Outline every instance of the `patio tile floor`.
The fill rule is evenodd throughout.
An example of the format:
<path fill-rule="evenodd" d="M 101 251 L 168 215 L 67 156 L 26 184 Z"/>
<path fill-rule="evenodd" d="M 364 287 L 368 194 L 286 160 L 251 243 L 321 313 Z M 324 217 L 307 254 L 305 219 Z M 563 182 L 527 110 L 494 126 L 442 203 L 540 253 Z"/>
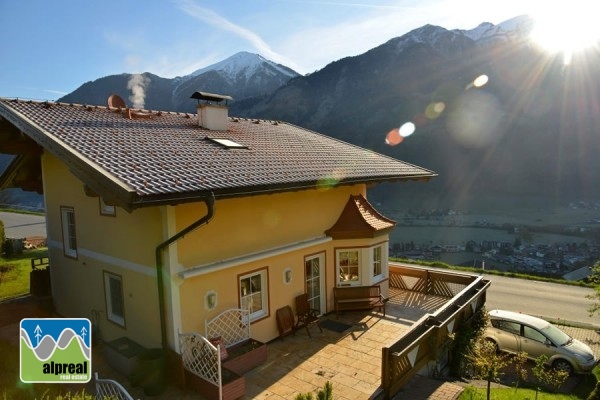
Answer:
<path fill-rule="evenodd" d="M 322 333 L 314 326 L 310 328 L 312 338 L 308 336 L 304 328 L 300 329 L 293 335 L 286 336 L 283 340 L 277 339 L 268 344 L 268 358 L 265 363 L 245 374 L 246 386 L 246 395 L 243 399 L 260 399 L 287 400 L 294 399 L 298 393 L 315 392 L 324 386 L 327 381 L 332 382 L 335 400 L 366 399 L 375 398 L 380 394 L 381 372 L 381 348 L 395 342 L 408 330 L 413 323 L 427 313 L 435 311 L 443 302 L 417 296 L 405 296 L 402 292 L 392 293 L 392 298 L 388 304 L 386 317 L 377 312 L 346 312 L 337 318 L 334 313 L 321 317 L 349 324 L 349 329 L 340 333 L 324 328 Z M 147 398 L 139 387 L 131 387 L 126 377 L 111 369 L 107 364 L 100 344 L 93 353 L 93 370 L 103 378 L 114 379 L 123 385 L 134 398 Z M 153 398 L 174 398 L 191 400 L 195 399 L 204 400 L 200 394 L 170 385 L 162 395 Z M 18 316 L 13 323 L 6 321 L 10 326 L 0 330 L 7 332 L 18 331 Z M 95 392 L 91 381 L 86 387 L 87 392 Z M 39 316 L 25 308 L 26 316 Z"/>

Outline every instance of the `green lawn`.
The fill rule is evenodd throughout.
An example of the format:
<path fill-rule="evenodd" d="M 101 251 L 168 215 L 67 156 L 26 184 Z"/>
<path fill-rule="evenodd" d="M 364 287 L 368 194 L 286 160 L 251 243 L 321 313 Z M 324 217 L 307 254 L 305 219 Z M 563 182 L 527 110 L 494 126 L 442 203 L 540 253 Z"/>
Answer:
<path fill-rule="evenodd" d="M 531 400 L 536 399 L 536 395 L 535 390 L 529 389 L 518 389 L 516 392 L 514 388 L 495 388 L 491 390 L 491 400 Z M 476 388 L 468 386 L 458 399 L 460 400 L 486 400 L 486 388 Z M 562 394 L 539 392 L 537 398 L 539 400 L 576 400 L 587 399 L 587 396 L 583 397 L 573 394 Z"/>
<path fill-rule="evenodd" d="M 18 296 L 29 293 L 30 289 L 31 258 L 47 257 L 48 253 L 47 248 L 37 248 L 39 249 L 24 250 L 22 254 L 17 257 L 11 258 L 4 258 L 0 257 L 0 300 Z"/>
<path fill-rule="evenodd" d="M 582 376 L 578 385 L 574 388 L 572 393 L 566 394 L 560 393 L 538 392 L 537 400 L 586 400 L 595 387 L 596 383 L 600 377 L 600 366 L 596 366 L 591 374 Z M 526 384 L 522 383 L 520 387 L 516 391 L 514 387 L 506 388 L 491 388 L 491 400 L 531 400 L 536 399 L 535 389 L 531 389 L 531 384 Z M 469 385 L 457 400 L 486 400 L 486 388 L 476 388 Z"/>

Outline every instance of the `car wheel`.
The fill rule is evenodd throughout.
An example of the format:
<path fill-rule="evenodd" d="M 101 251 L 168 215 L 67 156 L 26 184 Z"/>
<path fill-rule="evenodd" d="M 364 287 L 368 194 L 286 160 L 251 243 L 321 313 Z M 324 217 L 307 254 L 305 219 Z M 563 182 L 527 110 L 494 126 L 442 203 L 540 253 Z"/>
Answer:
<path fill-rule="evenodd" d="M 557 359 L 552 363 L 552 367 L 558 370 L 562 370 L 566 372 L 570 375 L 574 374 L 573 373 L 573 368 L 571 364 L 567 361 L 563 359 Z"/>

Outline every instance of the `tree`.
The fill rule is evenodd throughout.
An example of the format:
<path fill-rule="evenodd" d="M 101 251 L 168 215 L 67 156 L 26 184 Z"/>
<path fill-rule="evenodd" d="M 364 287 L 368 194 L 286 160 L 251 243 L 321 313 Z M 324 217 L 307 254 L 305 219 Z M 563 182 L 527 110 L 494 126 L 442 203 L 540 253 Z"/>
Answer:
<path fill-rule="evenodd" d="M 528 360 L 526 352 L 518 352 L 514 358 L 513 362 L 514 364 L 517 380 L 515 383 L 515 395 L 519 387 L 520 381 L 526 382 L 528 375 L 528 370 L 526 364 Z"/>
<path fill-rule="evenodd" d="M 545 365 L 548 359 L 547 355 L 542 355 L 535 360 L 535 367 L 532 368 L 532 372 L 536 378 L 538 383 L 536 386 L 536 400 L 541 386 L 549 387 L 552 390 L 557 391 L 564 382 L 565 382 L 569 375 L 566 371 L 560 369 L 548 368 Z"/>
<path fill-rule="evenodd" d="M 473 368 L 474 375 L 486 380 L 487 382 L 487 399 L 489 400 L 491 395 L 491 382 L 498 380 L 501 375 L 504 368 L 509 365 L 511 361 L 508 354 L 498 352 L 496 344 L 493 342 L 480 337 L 477 340 L 468 352 L 466 356 L 467 360 Z"/>

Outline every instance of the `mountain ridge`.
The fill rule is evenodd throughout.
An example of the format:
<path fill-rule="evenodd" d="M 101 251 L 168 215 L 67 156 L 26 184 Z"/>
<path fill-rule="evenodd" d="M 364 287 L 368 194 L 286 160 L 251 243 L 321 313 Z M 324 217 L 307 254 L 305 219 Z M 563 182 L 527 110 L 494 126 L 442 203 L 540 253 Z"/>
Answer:
<path fill-rule="evenodd" d="M 595 156 L 600 149 L 593 133 L 599 128 L 600 76 L 591 66 L 600 61 L 598 54 L 592 52 L 587 59 L 575 60 L 567 69 L 559 56 L 546 54 L 528 41 L 527 36 L 532 26 L 530 17 L 518 16 L 497 25 L 484 22 L 470 30 L 450 30 L 433 25 L 426 25 L 394 38 L 362 54 L 333 61 L 317 72 L 276 83 L 275 87 L 250 93 L 231 87 L 224 75 L 215 70 L 200 69 L 198 75 L 179 85 L 180 103 L 169 105 L 179 111 L 193 112 L 195 104 L 189 101 L 189 95 L 197 89 L 231 95 L 234 89 L 240 90 L 230 108 L 230 116 L 283 120 L 436 171 L 440 176 L 425 185 L 381 185 L 370 192 L 376 202 L 401 202 L 407 206 L 464 208 L 482 206 L 486 201 L 492 208 L 503 202 L 505 207 L 515 207 L 522 201 L 556 203 L 600 197 L 600 178 L 587 172 L 600 168 Z M 416 132 L 396 146 L 385 145 L 385 135 L 408 120 L 416 125 Z M 474 79 L 484 74 L 490 80 L 482 87 L 474 87 Z M 437 104 L 444 110 L 432 115 L 429 110 Z M 83 97 L 73 96 L 81 102 L 89 102 Z M 147 99 L 154 101 L 150 90 Z"/>

